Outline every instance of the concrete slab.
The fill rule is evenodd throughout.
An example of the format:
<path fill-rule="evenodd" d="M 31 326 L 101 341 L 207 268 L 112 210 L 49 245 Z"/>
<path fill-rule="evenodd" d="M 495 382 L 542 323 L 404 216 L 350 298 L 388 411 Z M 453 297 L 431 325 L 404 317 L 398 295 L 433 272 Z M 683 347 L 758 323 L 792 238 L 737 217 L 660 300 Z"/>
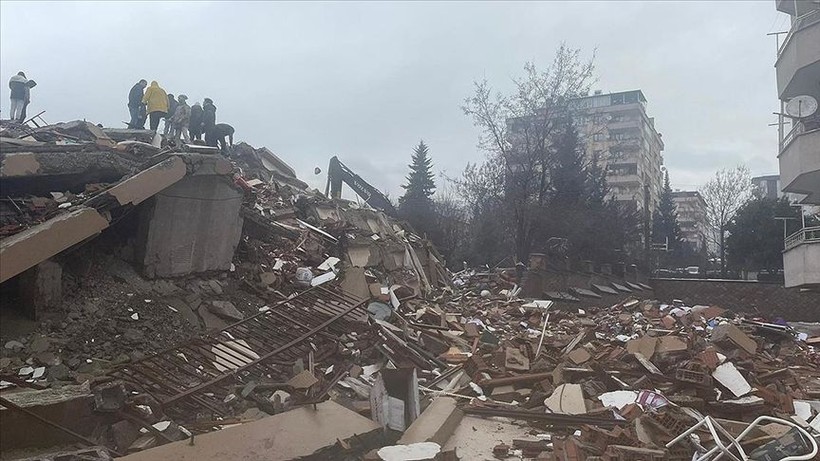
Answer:
<path fill-rule="evenodd" d="M 365 274 L 365 269 L 362 267 L 349 267 L 344 269 L 344 276 L 340 284 L 343 290 L 349 293 L 351 293 L 361 298 L 370 298 L 370 293 Z"/>
<path fill-rule="evenodd" d="M 612 282 L 611 285 L 620 292 L 629 293 L 633 292 L 633 289 L 642 290 L 639 286 L 636 289 L 633 285 L 632 289 L 628 288 L 628 287 L 618 283 Z"/>
<path fill-rule="evenodd" d="M 248 423 L 201 435 L 196 436 L 192 446 L 187 440 L 172 443 L 120 458 L 125 461 L 151 461 L 160 459 L 182 461 L 220 461 L 224 460 L 269 461 L 283 461 L 309 455 L 322 448 L 335 444 L 337 440 L 345 440 L 354 436 L 381 429 L 379 425 L 368 419 L 331 401 L 317 404 L 315 411 L 310 405 Z"/>
<path fill-rule="evenodd" d="M 5 155 L 0 166 L 0 177 L 5 177 L 26 176 L 39 174 L 42 168 L 35 153 L 23 152 L 25 153 L 11 153 Z"/>
<path fill-rule="evenodd" d="M 544 292 L 544 296 L 545 296 L 551 300 L 557 301 L 578 302 L 580 301 L 580 299 L 568 293 L 564 292 L 546 291 L 548 292 Z"/>
<path fill-rule="evenodd" d="M 59 215 L 45 222 L 5 239 L 0 242 L 0 283 L 46 260 L 72 246 L 88 238 L 96 235 L 109 226 L 109 222 L 95 210 L 90 208 L 80 208 L 80 209 Z"/>
<path fill-rule="evenodd" d="M 626 286 L 633 289 L 633 290 L 637 290 L 639 291 L 643 290 L 643 287 L 637 284 L 638 283 L 626 282 Z"/>
<path fill-rule="evenodd" d="M 58 388 L 32 391 L 28 390 L 17 392 L 4 392 L 2 397 L 42 417 L 66 427 L 85 436 L 91 435 L 94 427 L 101 423 L 101 419 L 93 411 L 93 397 L 88 383 L 81 385 L 69 385 Z M 0 406 L 0 438 L 3 452 L 24 448 L 53 446 L 74 443 L 76 439 L 55 428 L 35 419 L 28 415 Z"/>
<path fill-rule="evenodd" d="M 570 414 L 585 414 L 587 410 L 581 385 L 577 384 L 561 384 L 555 390 L 544 402 L 545 406 L 555 413 Z"/>
<path fill-rule="evenodd" d="M 407 429 L 397 443 L 403 445 L 415 443 L 428 442 L 434 442 L 440 445 L 444 445 L 451 436 L 463 418 L 463 414 L 456 406 L 457 403 L 455 399 L 448 397 L 437 397 Z"/>
<path fill-rule="evenodd" d="M 602 294 L 613 294 L 615 295 L 619 293 L 615 290 L 607 286 L 598 284 L 591 284 L 594 289 Z"/>
<path fill-rule="evenodd" d="M 601 296 L 594 292 L 590 290 L 583 288 L 573 287 L 569 289 L 574 292 L 577 296 L 597 299 L 601 299 Z"/>
<path fill-rule="evenodd" d="M 173 156 L 127 179 L 108 189 L 107 193 L 115 198 L 120 205 L 132 204 L 136 205 L 182 179 L 187 174 L 187 166 L 181 157 Z"/>
<path fill-rule="evenodd" d="M 452 436 L 445 444 L 442 451 L 450 451 L 455 449 L 460 459 L 467 460 L 493 460 L 493 447 L 503 441 L 509 443 L 515 439 L 526 439 L 530 429 L 523 425 L 516 424 L 510 419 L 498 417 L 486 418 L 468 415 L 463 418 Z"/>

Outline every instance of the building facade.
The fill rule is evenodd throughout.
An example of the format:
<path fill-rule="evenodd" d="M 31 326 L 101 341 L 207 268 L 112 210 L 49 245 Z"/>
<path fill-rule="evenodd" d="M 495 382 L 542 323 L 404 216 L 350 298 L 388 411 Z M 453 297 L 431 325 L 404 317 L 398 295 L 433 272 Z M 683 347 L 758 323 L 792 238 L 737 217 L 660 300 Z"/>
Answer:
<path fill-rule="evenodd" d="M 820 205 L 820 110 L 811 111 L 812 102 L 820 101 L 820 3 L 809 0 L 775 0 L 776 9 L 790 16 L 790 30 L 779 45 L 775 64 L 778 96 L 781 102 L 781 111 L 779 128 L 779 150 L 778 155 L 782 191 L 802 195 L 801 204 Z M 786 287 L 820 288 L 820 226 L 804 228 L 786 238 L 783 256 Z M 809 110 L 803 111 L 806 106 Z"/>
<path fill-rule="evenodd" d="M 596 157 L 607 172 L 607 180 L 615 199 L 642 212 L 646 209 L 650 215 L 657 209 L 663 184 L 663 174 L 661 168 L 663 164 L 662 152 L 664 147 L 661 134 L 656 131 L 653 118 L 647 115 L 647 102 L 641 90 L 604 94 L 598 91 L 593 95 L 573 100 L 576 123 L 585 143 L 587 156 L 591 159 Z"/>
<path fill-rule="evenodd" d="M 706 235 L 707 231 L 706 210 L 706 204 L 700 193 L 696 191 L 676 191 L 672 193 L 672 199 L 676 206 L 676 210 L 678 217 L 678 221 L 683 239 L 696 253 L 700 253 L 706 249 Z"/>
<path fill-rule="evenodd" d="M 792 203 L 798 202 L 804 197 L 801 195 L 782 191 L 782 185 L 779 175 L 766 175 L 752 178 L 751 180 L 753 189 L 760 196 L 776 200 L 785 197 Z"/>

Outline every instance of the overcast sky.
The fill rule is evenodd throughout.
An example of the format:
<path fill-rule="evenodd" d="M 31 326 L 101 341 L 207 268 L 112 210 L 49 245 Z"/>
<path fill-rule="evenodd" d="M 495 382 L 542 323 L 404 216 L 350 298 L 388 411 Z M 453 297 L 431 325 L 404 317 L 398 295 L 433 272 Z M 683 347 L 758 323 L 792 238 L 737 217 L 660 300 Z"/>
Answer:
<path fill-rule="evenodd" d="M 218 121 L 233 124 L 239 140 L 271 149 L 296 169 L 300 178 L 323 190 L 328 159 L 334 154 L 375 186 L 399 196 L 413 146 L 422 138 L 429 146 L 437 171 L 457 176 L 468 162 L 482 161 L 484 154 L 476 147 L 478 131 L 459 108 L 476 79 L 486 78 L 505 91 L 527 61 L 546 67 L 561 40 L 590 54 L 597 48 L 597 88 L 607 92 L 642 89 L 666 146 L 664 157 L 674 188 L 691 189 L 703 184 L 719 168 L 745 163 L 755 175 L 777 173 L 776 128 L 769 126 L 778 107 L 774 75 L 775 39 L 765 34 L 788 29 L 788 16 L 777 12 L 773 1 L 643 2 L 406 3 L 392 2 L 265 3 L 103 2 L 84 3 L 0 2 L 0 75 L 6 80 L 21 69 L 36 82 L 29 114 L 44 110 L 47 122 L 83 119 L 119 128 L 127 118 L 126 93 L 138 79 L 157 80 L 170 94 L 186 93 L 191 101 L 211 97 L 217 106 Z M 0 111 L 8 113 L 8 86 L 2 83 Z M 315 165 L 323 168 L 320 177 L 313 174 Z"/>

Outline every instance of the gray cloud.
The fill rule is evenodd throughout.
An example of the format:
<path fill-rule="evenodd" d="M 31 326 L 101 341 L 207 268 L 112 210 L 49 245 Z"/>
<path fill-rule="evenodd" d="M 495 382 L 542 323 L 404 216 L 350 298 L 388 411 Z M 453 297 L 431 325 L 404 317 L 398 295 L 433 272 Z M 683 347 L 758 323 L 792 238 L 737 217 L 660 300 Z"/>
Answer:
<path fill-rule="evenodd" d="M 777 172 L 776 129 L 768 126 L 777 107 L 774 71 L 774 39 L 764 34 L 784 25 L 785 17 L 776 12 L 772 2 L 369 3 L 159 2 L 58 3 L 0 2 L 0 77 L 6 79 L 21 69 L 38 82 L 30 111 L 45 110 L 49 122 L 82 118 L 112 126 L 123 126 L 127 89 L 140 78 L 155 79 L 170 93 L 186 93 L 191 99 L 214 98 L 219 120 L 235 125 L 239 139 L 272 149 L 295 167 L 299 176 L 322 189 L 325 175 L 313 176 L 314 166 L 325 168 L 330 155 L 336 155 L 371 182 L 396 197 L 400 193 L 412 147 L 422 138 L 429 144 L 436 168 L 457 175 L 467 162 L 481 161 L 484 154 L 476 148 L 477 130 L 458 108 L 476 79 L 487 78 L 505 91 L 526 60 L 547 66 L 560 40 L 589 52 L 597 48 L 598 87 L 608 92 L 642 88 L 649 101 L 649 110 L 666 142 L 665 161 L 676 188 L 703 184 L 716 168 L 744 163 L 756 174 Z M 8 93 L 3 81 L 0 103 L 6 109 Z"/>

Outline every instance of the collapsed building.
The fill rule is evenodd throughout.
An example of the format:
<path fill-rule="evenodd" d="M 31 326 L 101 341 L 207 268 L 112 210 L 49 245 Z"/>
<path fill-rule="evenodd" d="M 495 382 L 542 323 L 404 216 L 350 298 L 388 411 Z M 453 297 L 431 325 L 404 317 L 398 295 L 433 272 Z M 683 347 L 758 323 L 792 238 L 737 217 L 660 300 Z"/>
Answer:
<path fill-rule="evenodd" d="M 820 389 L 819 330 L 809 324 L 790 324 L 735 306 L 695 305 L 656 299 L 652 283 L 634 271 L 605 269 L 590 276 L 555 272 L 545 255 L 533 255 L 524 278 L 506 268 L 449 272 L 434 246 L 392 215 L 312 191 L 273 151 L 239 143 L 225 159 L 214 149 L 193 144 L 171 149 L 152 131 L 110 129 L 79 121 L 33 129 L 12 123 L 0 125 L 0 289 L 3 295 L 0 370 L 0 459 L 398 459 L 686 460 L 723 453 L 742 459 L 767 459 L 816 454 Z"/>

